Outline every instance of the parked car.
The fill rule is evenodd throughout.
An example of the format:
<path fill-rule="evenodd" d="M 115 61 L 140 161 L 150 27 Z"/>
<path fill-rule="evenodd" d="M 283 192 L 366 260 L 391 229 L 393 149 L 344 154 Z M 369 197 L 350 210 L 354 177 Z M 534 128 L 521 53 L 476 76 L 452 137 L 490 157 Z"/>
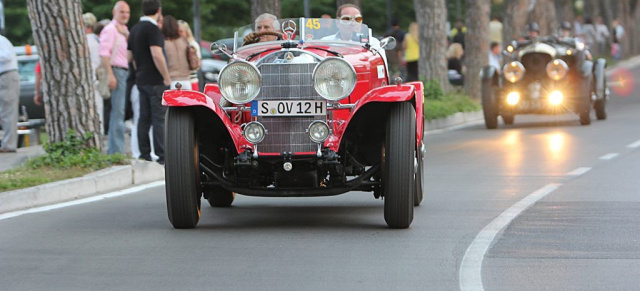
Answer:
<path fill-rule="evenodd" d="M 246 42 L 242 45 L 242 35 L 256 36 L 250 27 L 241 28 L 229 48 L 223 44 L 213 44 L 215 48 L 227 54 L 232 61 L 221 70 L 218 84 L 207 84 L 203 93 L 179 88 L 163 92 L 163 104 L 167 105 L 165 154 L 166 192 L 169 219 L 175 228 L 194 228 L 199 221 L 202 196 L 214 207 L 230 207 L 236 194 L 272 197 L 303 197 L 336 195 L 354 191 L 370 191 L 376 199 L 384 196 L 384 218 L 390 228 L 408 228 L 413 220 L 413 208 L 422 202 L 424 184 L 422 172 L 425 148 L 422 142 L 423 124 L 423 86 L 421 82 L 391 84 L 383 49 L 393 49 L 396 40 L 390 37 L 378 42 L 368 41 L 371 32 L 366 25 L 352 21 L 344 23 L 329 19 L 299 19 L 282 20 L 282 31 L 272 33 L 279 40 L 254 43 Z M 328 40 L 341 32 L 352 38 L 348 40 Z"/>
<path fill-rule="evenodd" d="M 506 48 L 506 63 L 499 73 L 496 67 L 488 66 L 482 69 L 482 104 L 486 128 L 495 129 L 499 123 L 497 117 L 501 115 L 505 124 L 513 124 L 516 114 L 557 114 L 572 112 L 579 115 L 580 123 L 586 125 L 591 124 L 591 106 L 595 109 L 597 119 L 601 120 L 606 118 L 605 106 L 609 95 L 605 74 L 606 62 L 603 58 L 592 61 L 584 44 L 572 38 L 566 39 L 560 39 L 556 37 L 544 37 L 518 43 L 514 42 Z"/>
<path fill-rule="evenodd" d="M 211 52 L 210 48 L 211 42 L 201 41 L 202 63 L 201 69 L 204 78 L 205 84 L 210 83 L 217 83 L 219 74 L 223 67 L 228 63 L 229 57 L 221 53 L 217 52 Z M 230 47 L 233 43 L 233 38 L 229 39 L 225 39 L 217 41 L 219 43 L 223 43 Z"/>
<path fill-rule="evenodd" d="M 20 80 L 20 114 L 23 119 L 43 119 L 45 116 L 43 106 L 39 106 L 34 103 L 35 87 L 35 70 L 38 60 L 37 48 L 34 46 L 20 46 L 14 48 L 18 59 L 18 68 Z M 24 114 L 23 106 L 26 110 L 26 117 Z"/>

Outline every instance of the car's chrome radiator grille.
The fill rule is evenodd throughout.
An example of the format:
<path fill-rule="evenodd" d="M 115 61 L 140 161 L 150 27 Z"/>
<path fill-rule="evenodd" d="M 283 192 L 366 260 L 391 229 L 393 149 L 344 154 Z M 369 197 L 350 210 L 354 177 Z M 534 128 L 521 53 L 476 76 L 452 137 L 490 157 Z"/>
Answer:
<path fill-rule="evenodd" d="M 312 73 L 317 63 L 305 63 L 301 64 L 262 64 L 259 68 L 262 75 L 262 85 L 261 90 L 256 100 L 324 100 L 314 89 L 312 77 Z M 312 152 L 317 150 L 317 145 L 310 140 L 306 130 L 312 121 L 317 120 L 321 120 L 326 121 L 326 116 L 315 116 L 313 117 L 258 117 L 258 121 L 262 123 L 268 131 L 264 140 L 259 144 L 258 149 L 261 152 L 279 153 L 286 152 Z"/>

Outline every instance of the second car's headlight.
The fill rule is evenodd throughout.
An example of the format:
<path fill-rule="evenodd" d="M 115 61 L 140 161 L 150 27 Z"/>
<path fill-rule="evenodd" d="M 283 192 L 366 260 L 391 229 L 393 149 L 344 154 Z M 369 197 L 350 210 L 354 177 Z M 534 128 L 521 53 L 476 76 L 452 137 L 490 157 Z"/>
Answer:
<path fill-rule="evenodd" d="M 222 69 L 219 75 L 219 85 L 220 91 L 223 97 L 230 102 L 236 104 L 243 104 L 252 101 L 257 96 L 260 91 L 260 74 L 257 68 L 253 65 L 244 61 L 235 61 Z"/>
<path fill-rule="evenodd" d="M 525 69 L 523 65 L 519 62 L 518 61 L 514 61 L 505 65 L 503 69 L 505 79 L 506 79 L 510 82 L 514 83 L 518 81 L 523 77 L 525 73 Z"/>
<path fill-rule="evenodd" d="M 322 97 L 331 101 L 338 101 L 348 96 L 352 92 L 355 87 L 357 76 L 353 67 L 347 62 L 340 58 L 332 57 L 326 59 L 316 66 L 313 73 L 314 88 Z"/>
<path fill-rule="evenodd" d="M 555 59 L 548 63 L 546 67 L 546 72 L 549 77 L 550 78 L 556 81 L 557 81 L 563 78 L 567 75 L 568 69 L 568 65 L 564 61 L 559 59 Z"/>

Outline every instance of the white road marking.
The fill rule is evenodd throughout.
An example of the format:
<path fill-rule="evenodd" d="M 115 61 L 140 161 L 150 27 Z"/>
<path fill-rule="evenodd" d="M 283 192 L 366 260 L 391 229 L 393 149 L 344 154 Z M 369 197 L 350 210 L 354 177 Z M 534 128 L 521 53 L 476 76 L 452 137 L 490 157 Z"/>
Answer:
<path fill-rule="evenodd" d="M 578 168 L 577 168 L 572 171 L 567 173 L 567 175 L 572 176 L 579 176 L 591 170 L 591 167 L 580 167 Z"/>
<path fill-rule="evenodd" d="M 483 259 L 491 244 L 499 232 L 507 226 L 518 216 L 524 211 L 541 199 L 558 188 L 562 184 L 556 183 L 551 183 L 530 194 L 512 206 L 497 217 L 478 234 L 466 251 L 460 266 L 459 277 L 460 291 L 467 291 L 469 290 L 480 291 L 484 290 L 482 282 L 481 268 Z"/>
<path fill-rule="evenodd" d="M 151 188 L 159 186 L 164 185 L 165 181 L 158 181 L 122 190 L 91 197 L 70 201 L 56 204 L 39 207 L 23 210 L 5 213 L 0 215 L 0 220 L 8 219 L 20 216 L 26 214 L 42 212 L 51 210 L 58 209 L 81 204 L 89 203 L 115 197 L 127 195 Z"/>
<path fill-rule="evenodd" d="M 628 145 L 627 144 L 627 148 L 635 148 L 640 147 L 640 140 L 637 141 L 632 143 Z"/>
<path fill-rule="evenodd" d="M 615 158 L 620 154 L 616 153 L 608 153 L 610 154 L 606 154 L 600 157 L 599 158 L 599 159 L 604 160 L 610 160 Z"/>

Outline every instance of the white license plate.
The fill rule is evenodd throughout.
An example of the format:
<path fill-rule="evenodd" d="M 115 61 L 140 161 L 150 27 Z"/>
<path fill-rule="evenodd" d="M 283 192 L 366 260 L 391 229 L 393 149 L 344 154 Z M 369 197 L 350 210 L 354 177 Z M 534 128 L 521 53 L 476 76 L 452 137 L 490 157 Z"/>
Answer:
<path fill-rule="evenodd" d="M 309 116 L 326 115 L 326 101 L 286 100 L 271 100 L 267 101 L 253 101 L 251 104 L 251 116 L 271 116 L 275 117 L 282 116 Z"/>

